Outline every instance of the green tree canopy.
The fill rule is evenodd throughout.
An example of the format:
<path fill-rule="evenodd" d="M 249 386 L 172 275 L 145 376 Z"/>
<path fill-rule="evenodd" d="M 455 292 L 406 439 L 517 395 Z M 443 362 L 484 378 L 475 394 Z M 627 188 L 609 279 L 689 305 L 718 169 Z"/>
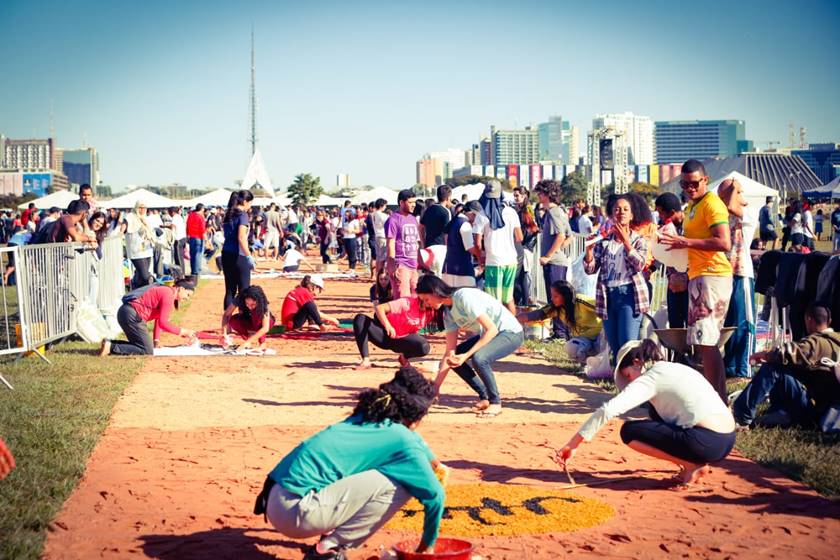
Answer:
<path fill-rule="evenodd" d="M 629 185 L 629 192 L 635 192 L 643 196 L 650 205 L 654 200 L 662 191 L 657 186 L 647 183 L 642 183 L 634 182 Z"/>
<path fill-rule="evenodd" d="M 308 205 L 314 202 L 323 194 L 324 190 L 320 182 L 320 177 L 315 177 L 310 173 L 303 173 L 296 176 L 293 182 L 288 189 L 288 193 L 296 206 L 303 205 Z"/>
<path fill-rule="evenodd" d="M 586 199 L 589 184 L 581 171 L 574 171 L 563 178 L 561 182 L 561 202 L 566 205 L 570 205 L 579 199 Z"/>

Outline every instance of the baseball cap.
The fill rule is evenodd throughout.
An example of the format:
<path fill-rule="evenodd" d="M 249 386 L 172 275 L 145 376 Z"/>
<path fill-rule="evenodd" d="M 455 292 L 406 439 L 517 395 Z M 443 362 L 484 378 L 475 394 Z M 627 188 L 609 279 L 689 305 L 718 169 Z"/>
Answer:
<path fill-rule="evenodd" d="M 500 199 L 502 192 L 502 188 L 501 184 L 498 180 L 494 179 L 489 179 L 486 183 L 484 191 L 484 197 L 492 199 Z"/>
<path fill-rule="evenodd" d="M 310 281 L 313 285 L 317 286 L 323 290 L 325 286 L 323 277 L 319 274 L 315 274 L 310 276 Z"/>
<path fill-rule="evenodd" d="M 619 350 L 616 355 L 614 374 L 614 381 L 619 391 L 623 390 L 626 386 L 628 384 L 625 378 L 619 374 L 619 367 L 625 357 L 633 350 L 641 346 L 642 342 L 641 340 L 632 340 L 625 343 Z"/>

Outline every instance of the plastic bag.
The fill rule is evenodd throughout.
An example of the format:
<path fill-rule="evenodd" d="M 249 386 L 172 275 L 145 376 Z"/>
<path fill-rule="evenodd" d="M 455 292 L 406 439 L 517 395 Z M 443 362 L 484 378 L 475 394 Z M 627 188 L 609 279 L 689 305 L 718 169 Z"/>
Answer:
<path fill-rule="evenodd" d="M 583 260 L 584 256 L 583 254 L 575 258 L 569 270 L 571 278 L 567 278 L 573 285 L 577 294 L 585 296 L 594 299 L 596 295 L 597 274 L 587 274 L 584 269 Z"/>
<path fill-rule="evenodd" d="M 590 379 L 602 379 L 611 378 L 614 373 L 610 364 L 610 353 L 608 349 L 595 356 L 590 357 L 586 360 L 586 364 L 584 370 L 585 375 Z"/>
<path fill-rule="evenodd" d="M 104 339 L 110 337 L 111 331 L 105 319 L 96 307 L 88 301 L 83 301 L 79 303 L 77 314 L 77 332 L 86 342 L 93 343 L 99 343 Z"/>

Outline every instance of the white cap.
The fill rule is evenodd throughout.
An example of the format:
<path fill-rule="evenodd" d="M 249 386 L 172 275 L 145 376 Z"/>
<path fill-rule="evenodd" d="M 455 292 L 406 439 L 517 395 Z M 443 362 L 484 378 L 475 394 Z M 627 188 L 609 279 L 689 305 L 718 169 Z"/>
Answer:
<path fill-rule="evenodd" d="M 313 285 L 317 286 L 322 289 L 324 289 L 325 288 L 324 281 L 323 277 L 319 274 L 315 274 L 310 276 L 310 281 Z"/>

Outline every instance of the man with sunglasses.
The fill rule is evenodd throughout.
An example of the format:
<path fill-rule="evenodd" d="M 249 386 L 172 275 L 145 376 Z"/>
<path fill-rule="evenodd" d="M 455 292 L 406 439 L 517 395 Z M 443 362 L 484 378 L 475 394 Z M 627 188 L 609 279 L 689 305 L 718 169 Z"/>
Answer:
<path fill-rule="evenodd" d="M 724 363 L 718 344 L 730 301 L 733 285 L 733 268 L 726 254 L 731 248 L 728 208 L 716 194 L 708 191 L 708 177 L 701 161 L 691 159 L 683 164 L 680 184 L 689 202 L 685 211 L 684 236 L 660 233 L 660 241 L 674 249 L 686 248 L 688 253 L 689 297 L 687 342 L 700 348 L 705 377 L 717 391 L 723 401 L 727 403 Z"/>

